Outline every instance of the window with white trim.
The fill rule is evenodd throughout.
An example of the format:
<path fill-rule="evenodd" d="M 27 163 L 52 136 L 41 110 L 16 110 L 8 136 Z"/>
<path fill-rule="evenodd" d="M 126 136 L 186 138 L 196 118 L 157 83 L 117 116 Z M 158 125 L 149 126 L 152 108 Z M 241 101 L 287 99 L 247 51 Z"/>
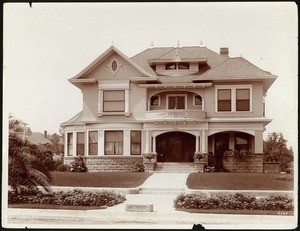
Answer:
<path fill-rule="evenodd" d="M 182 109 L 186 109 L 186 95 L 167 95 L 167 101 L 168 107 L 166 108 L 173 110 Z"/>
<path fill-rule="evenodd" d="M 193 105 L 195 106 L 199 106 L 202 110 L 203 102 L 202 97 L 200 95 L 196 94 L 194 94 L 193 97 Z"/>
<path fill-rule="evenodd" d="M 77 156 L 84 156 L 84 152 L 85 138 L 85 132 L 77 132 L 77 144 L 76 149 L 77 147 L 76 152 Z"/>
<path fill-rule="evenodd" d="M 225 85 L 217 85 L 216 88 L 216 111 L 219 112 L 251 112 L 252 110 L 252 85 L 235 85 L 231 86 Z"/>
<path fill-rule="evenodd" d="M 141 153 L 141 131 L 132 131 L 130 132 L 131 140 L 131 155 L 140 155 Z"/>
<path fill-rule="evenodd" d="M 67 133 L 67 156 L 72 156 L 73 154 L 73 133 Z"/>
<path fill-rule="evenodd" d="M 89 131 L 89 145 L 88 143 L 89 147 L 89 155 L 97 155 L 98 153 L 98 131 Z"/>
<path fill-rule="evenodd" d="M 150 101 L 150 105 L 153 106 L 159 106 L 160 104 L 160 96 L 159 95 L 155 95 L 151 97 Z"/>
<path fill-rule="evenodd" d="M 105 155 L 122 155 L 123 153 L 123 131 L 105 131 Z"/>
<path fill-rule="evenodd" d="M 103 111 L 106 112 L 125 112 L 125 91 L 123 90 L 104 90 L 103 93 Z"/>

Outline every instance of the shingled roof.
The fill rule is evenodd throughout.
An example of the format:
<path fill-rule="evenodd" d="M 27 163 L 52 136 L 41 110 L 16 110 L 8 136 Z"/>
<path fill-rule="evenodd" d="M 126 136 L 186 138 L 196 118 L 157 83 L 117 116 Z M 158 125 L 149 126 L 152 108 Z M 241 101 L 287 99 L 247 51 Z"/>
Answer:
<path fill-rule="evenodd" d="M 37 145 L 40 144 L 51 144 L 51 141 L 49 139 L 45 137 L 43 133 L 39 132 L 33 132 L 29 135 L 26 135 L 26 139 L 30 142 Z"/>

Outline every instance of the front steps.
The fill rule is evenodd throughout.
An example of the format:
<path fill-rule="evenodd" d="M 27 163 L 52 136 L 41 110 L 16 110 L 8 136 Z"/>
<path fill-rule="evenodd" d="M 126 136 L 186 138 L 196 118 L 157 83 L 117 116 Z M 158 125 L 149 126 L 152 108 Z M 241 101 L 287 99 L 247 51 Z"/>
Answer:
<path fill-rule="evenodd" d="M 179 162 L 181 163 L 175 162 L 158 162 L 153 172 L 156 173 L 188 173 L 197 172 L 195 168 L 194 163 L 190 162 Z"/>

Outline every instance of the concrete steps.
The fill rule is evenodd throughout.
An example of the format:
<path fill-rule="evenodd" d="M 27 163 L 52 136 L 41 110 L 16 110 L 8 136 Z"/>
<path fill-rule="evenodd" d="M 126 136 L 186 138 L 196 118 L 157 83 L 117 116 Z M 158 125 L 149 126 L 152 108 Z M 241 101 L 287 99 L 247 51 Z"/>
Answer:
<path fill-rule="evenodd" d="M 158 162 L 156 167 L 154 170 L 155 173 L 187 173 L 196 172 L 195 168 L 193 163 L 189 162 L 180 162 L 182 163 L 174 162 Z"/>

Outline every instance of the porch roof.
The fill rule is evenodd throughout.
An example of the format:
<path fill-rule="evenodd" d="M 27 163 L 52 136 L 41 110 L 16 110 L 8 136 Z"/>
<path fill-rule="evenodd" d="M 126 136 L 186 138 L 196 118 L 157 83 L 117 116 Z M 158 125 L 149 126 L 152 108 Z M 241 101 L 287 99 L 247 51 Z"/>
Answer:
<path fill-rule="evenodd" d="M 163 88 L 167 89 L 182 88 L 202 88 L 209 87 L 213 84 L 211 83 L 183 83 L 177 82 L 175 83 L 170 83 L 152 84 L 139 84 L 140 87 L 150 89 L 154 89 Z"/>

